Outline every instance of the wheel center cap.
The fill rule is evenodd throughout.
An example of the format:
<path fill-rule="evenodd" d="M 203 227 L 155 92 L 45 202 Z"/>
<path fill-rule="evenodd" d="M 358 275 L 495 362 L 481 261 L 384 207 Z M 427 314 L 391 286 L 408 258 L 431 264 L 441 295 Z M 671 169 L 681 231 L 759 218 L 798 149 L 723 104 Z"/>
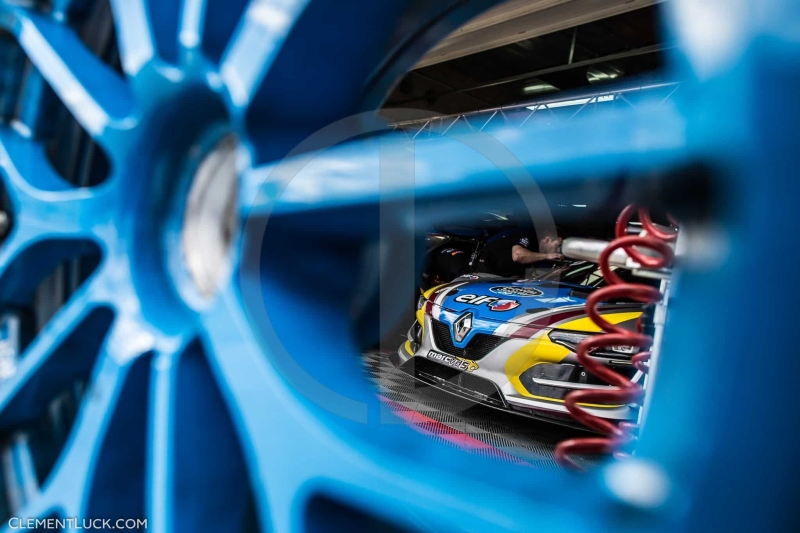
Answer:
<path fill-rule="evenodd" d="M 209 299 L 214 296 L 229 275 L 232 267 L 232 257 L 231 244 L 237 229 L 238 195 L 238 177 L 236 163 L 237 138 L 229 134 L 219 141 L 215 147 L 202 159 L 195 172 L 188 192 L 181 231 L 181 242 L 185 266 L 197 289 L 204 298 Z"/>

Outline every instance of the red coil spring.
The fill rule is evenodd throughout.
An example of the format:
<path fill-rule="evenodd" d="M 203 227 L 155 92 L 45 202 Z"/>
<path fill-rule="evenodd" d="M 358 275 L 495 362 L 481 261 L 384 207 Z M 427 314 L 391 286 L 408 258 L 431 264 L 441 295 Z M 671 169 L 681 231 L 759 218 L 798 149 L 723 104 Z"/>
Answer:
<path fill-rule="evenodd" d="M 569 439 L 556 446 L 555 459 L 560 465 L 583 470 L 569 455 L 576 454 L 606 454 L 625 455 L 618 452 L 632 442 L 636 425 L 629 423 L 617 424 L 589 413 L 579 404 L 641 404 L 645 395 L 642 387 L 607 367 L 590 356 L 590 352 L 599 348 L 619 346 L 630 346 L 648 350 L 652 343 L 652 337 L 641 333 L 641 317 L 637 323 L 637 332 L 632 332 L 605 320 L 600 314 L 598 307 L 604 301 L 626 297 L 645 304 L 660 302 L 662 295 L 658 289 L 642 284 L 626 283 L 609 268 L 609 256 L 618 249 L 624 249 L 629 256 L 644 267 L 656 269 L 670 265 L 673 259 L 673 250 L 667 243 L 676 240 L 676 234 L 665 232 L 653 224 L 648 212 L 638 208 L 639 219 L 648 236 L 627 236 L 626 231 L 630 220 L 638 207 L 632 204 L 626 207 L 618 217 L 615 230 L 616 239 L 610 243 L 599 257 L 599 264 L 607 285 L 591 294 L 586 303 L 587 314 L 605 334 L 588 337 L 577 346 L 577 359 L 586 370 L 614 387 L 603 390 L 583 390 L 571 392 L 565 399 L 565 406 L 577 421 L 603 434 L 603 437 Z M 650 351 L 644 351 L 632 357 L 632 363 L 639 370 L 647 374 Z M 634 247 L 650 249 L 659 253 L 658 257 L 646 255 Z"/>

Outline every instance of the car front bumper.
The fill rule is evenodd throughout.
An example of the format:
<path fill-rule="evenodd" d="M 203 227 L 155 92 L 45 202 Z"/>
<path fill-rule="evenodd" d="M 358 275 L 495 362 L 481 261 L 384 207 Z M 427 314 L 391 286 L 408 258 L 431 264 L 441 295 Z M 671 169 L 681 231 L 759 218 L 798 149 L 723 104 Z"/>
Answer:
<path fill-rule="evenodd" d="M 478 361 L 480 367 L 473 371 L 465 372 L 457 370 L 428 357 L 431 352 L 449 355 L 435 345 L 431 331 L 431 318 L 426 315 L 422 338 L 414 339 L 413 328 L 409 330 L 407 342 L 403 343 L 391 357 L 393 364 L 406 373 L 426 384 L 468 400 L 517 414 L 569 425 L 582 427 L 572 418 L 563 402 L 527 397 L 520 394 L 511 384 L 503 372 L 498 370 L 498 366 L 502 368 L 504 361 L 491 361 L 492 354 Z M 620 406 L 601 407 L 581 406 L 585 410 L 594 415 L 605 419 L 623 421 L 634 419 L 637 412 L 626 405 Z"/>

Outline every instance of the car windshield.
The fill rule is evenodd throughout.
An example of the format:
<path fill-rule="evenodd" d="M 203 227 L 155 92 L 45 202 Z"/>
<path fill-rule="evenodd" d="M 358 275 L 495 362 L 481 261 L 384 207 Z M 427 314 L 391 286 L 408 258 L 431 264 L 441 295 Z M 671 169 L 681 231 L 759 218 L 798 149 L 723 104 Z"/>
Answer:
<path fill-rule="evenodd" d="M 538 278 L 540 280 L 555 281 L 559 282 L 596 288 L 604 286 L 606 284 L 599 266 L 595 263 L 585 262 L 582 261 L 554 268 L 553 270 Z M 635 276 L 629 269 L 615 267 L 610 268 L 626 282 L 640 283 L 657 286 L 659 281 Z"/>

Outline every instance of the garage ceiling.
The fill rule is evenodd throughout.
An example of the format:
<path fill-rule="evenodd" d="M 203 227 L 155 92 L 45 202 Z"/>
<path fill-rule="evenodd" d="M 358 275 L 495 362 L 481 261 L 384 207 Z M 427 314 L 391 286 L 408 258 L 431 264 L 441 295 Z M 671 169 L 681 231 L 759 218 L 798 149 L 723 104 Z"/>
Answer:
<path fill-rule="evenodd" d="M 645 77 L 661 82 L 659 71 L 664 62 L 665 45 L 660 35 L 658 22 L 659 0 L 511 0 L 473 20 L 447 38 L 417 65 L 396 87 L 384 104 L 383 115 L 392 120 L 392 108 L 419 109 L 421 116 L 461 113 L 525 102 L 565 91 L 580 92 L 605 83 Z"/>
<path fill-rule="evenodd" d="M 417 64 L 416 69 L 509 44 L 573 27 L 653 5 L 665 0 L 511 0 L 505 2 L 474 19 L 451 34 L 432 50 Z"/>

